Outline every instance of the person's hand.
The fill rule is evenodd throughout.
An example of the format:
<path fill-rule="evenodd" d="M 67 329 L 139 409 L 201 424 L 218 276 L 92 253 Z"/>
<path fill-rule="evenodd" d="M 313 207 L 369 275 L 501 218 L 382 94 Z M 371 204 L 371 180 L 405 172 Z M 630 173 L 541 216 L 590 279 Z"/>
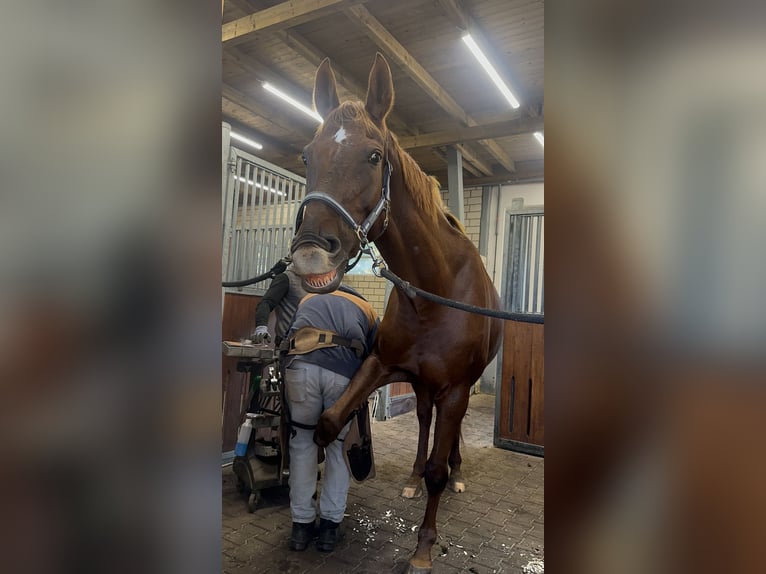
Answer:
<path fill-rule="evenodd" d="M 257 326 L 255 331 L 251 337 L 255 345 L 256 344 L 267 344 L 271 342 L 271 337 L 268 331 L 268 326 Z"/>

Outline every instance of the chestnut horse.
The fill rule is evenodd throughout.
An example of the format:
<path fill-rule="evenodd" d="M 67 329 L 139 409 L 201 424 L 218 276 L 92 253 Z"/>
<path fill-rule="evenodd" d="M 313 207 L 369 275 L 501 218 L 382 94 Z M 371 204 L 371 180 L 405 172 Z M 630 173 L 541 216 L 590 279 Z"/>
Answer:
<path fill-rule="evenodd" d="M 366 102 L 339 102 L 334 74 L 327 58 L 319 67 L 315 78 L 314 105 L 324 120 L 311 143 L 304 150 L 309 192 L 299 210 L 295 236 L 291 247 L 293 267 L 308 292 L 329 292 L 340 286 L 347 262 L 372 240 L 393 272 L 417 287 L 448 298 L 483 307 L 499 308 L 499 299 L 477 251 L 455 218 L 445 210 L 435 179 L 427 177 L 386 128 L 386 118 L 393 105 L 394 93 L 390 67 L 378 53 L 369 77 Z M 431 572 L 431 549 L 436 539 L 436 514 L 441 494 L 450 479 L 460 487 L 459 430 L 468 405 L 470 388 L 499 349 L 502 321 L 434 304 L 421 298 L 410 299 L 394 290 L 391 294 L 371 355 L 366 359 L 339 400 L 321 415 L 314 438 L 323 447 L 335 439 L 352 412 L 376 389 L 391 382 L 411 381 L 417 397 L 420 426 L 417 458 L 407 486 L 414 491 L 424 476 L 428 495 L 427 508 L 419 532 L 417 550 L 410 560 L 409 572 Z M 434 442 L 429 458 L 425 461 L 433 404 L 436 408 Z"/>

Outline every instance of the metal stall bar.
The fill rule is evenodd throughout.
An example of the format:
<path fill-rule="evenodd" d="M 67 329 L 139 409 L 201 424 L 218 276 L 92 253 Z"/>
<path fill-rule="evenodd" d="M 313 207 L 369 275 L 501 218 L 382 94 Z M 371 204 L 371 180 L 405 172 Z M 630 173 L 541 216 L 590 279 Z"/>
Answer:
<path fill-rule="evenodd" d="M 227 153 L 226 168 L 226 178 L 222 195 L 222 263 L 222 280 L 226 280 L 229 275 L 228 270 L 232 230 L 232 221 L 230 205 L 234 194 L 235 178 L 235 170 L 232 166 L 233 155 L 230 148 Z"/>
<path fill-rule="evenodd" d="M 244 162 L 243 176 L 245 180 L 244 184 L 246 192 L 243 196 L 242 204 L 239 208 L 240 218 L 240 233 L 243 243 L 243 248 L 242 253 L 244 265 L 240 266 L 242 278 L 246 278 L 249 271 L 248 266 L 248 262 L 251 255 L 251 231 L 250 226 L 246 225 L 253 201 L 255 192 L 255 188 L 252 184 L 253 170 L 254 166 L 248 162 Z"/>
<path fill-rule="evenodd" d="M 265 205 L 266 197 L 264 191 L 264 187 L 268 184 L 267 180 L 268 174 L 267 170 L 259 169 L 259 182 L 257 182 L 259 191 L 258 196 L 258 215 L 256 228 L 253 259 L 257 260 L 260 255 L 261 247 L 263 244 L 265 232 Z M 256 261 L 252 263 L 251 277 L 261 273 Z"/>
<path fill-rule="evenodd" d="M 531 312 L 531 307 L 530 303 L 532 295 L 531 295 L 533 259 L 534 255 L 533 232 L 535 220 L 535 216 L 526 216 L 525 218 L 527 223 L 526 228 L 525 272 L 524 293 L 525 293 L 524 306 L 524 312 Z"/>
<path fill-rule="evenodd" d="M 264 196 L 264 219 L 263 238 L 260 250 L 258 264 L 258 274 L 262 273 L 268 270 L 266 266 L 266 262 L 269 257 L 270 244 L 272 239 L 273 231 L 273 211 L 272 207 L 274 196 L 273 192 L 276 178 L 274 174 L 269 171 L 267 182 L 265 188 L 261 188 L 261 192 Z"/>
<path fill-rule="evenodd" d="M 526 289 L 527 263 L 528 225 L 530 218 L 523 216 L 518 216 L 520 223 L 520 238 L 519 253 L 520 263 L 518 276 L 520 288 L 519 291 L 520 297 L 518 300 L 518 307 L 513 311 L 522 312 L 526 309 L 526 300 L 527 296 Z"/>
<path fill-rule="evenodd" d="M 532 303 L 532 313 L 540 313 L 537 308 L 538 292 L 540 289 L 540 262 L 543 258 L 542 251 L 542 243 L 543 219 L 541 215 L 536 216 L 537 222 L 537 237 L 535 237 L 535 244 L 536 248 L 535 257 L 535 273 L 534 280 L 535 280 L 533 292 L 534 292 L 534 299 Z"/>
<path fill-rule="evenodd" d="M 517 216 L 509 216 L 511 244 L 513 247 L 510 251 L 510 282 L 511 288 L 509 293 L 511 301 L 511 311 L 515 313 L 518 309 L 518 302 L 519 296 L 518 289 L 514 287 L 519 284 L 519 264 L 520 252 L 519 248 L 521 231 L 519 217 Z"/>
<path fill-rule="evenodd" d="M 293 180 L 283 179 L 283 185 L 282 194 L 279 199 L 279 220 L 285 224 L 285 207 L 289 198 L 290 191 L 294 184 Z M 281 225 L 278 234 L 279 237 L 276 249 L 277 259 L 286 256 L 285 233 L 286 225 Z"/>
<path fill-rule="evenodd" d="M 239 279 L 239 277 L 233 277 L 238 257 L 239 237 L 236 231 L 238 228 L 238 207 L 240 199 L 240 192 L 242 188 L 242 183 L 240 175 L 241 167 L 241 161 L 238 157 L 236 167 L 237 182 L 235 186 L 235 192 L 233 198 L 232 204 L 230 208 L 232 212 L 232 229 L 233 233 L 231 238 L 232 244 L 233 257 L 230 258 L 231 264 L 229 271 L 229 276 L 235 279 Z"/>

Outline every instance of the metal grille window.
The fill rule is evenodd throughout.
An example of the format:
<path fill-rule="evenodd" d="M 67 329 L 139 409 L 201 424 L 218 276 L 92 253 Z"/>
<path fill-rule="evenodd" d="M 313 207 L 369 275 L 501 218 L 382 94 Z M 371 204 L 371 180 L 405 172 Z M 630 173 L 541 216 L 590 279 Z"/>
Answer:
<path fill-rule="evenodd" d="M 506 260 L 506 276 L 504 294 L 504 307 L 512 312 L 544 314 L 544 214 L 542 210 L 523 210 L 523 212 L 510 212 L 507 217 L 506 226 L 507 239 Z"/>
<path fill-rule="evenodd" d="M 228 179 L 223 196 L 223 281 L 238 281 L 259 275 L 268 271 L 276 262 L 287 254 L 294 230 L 294 222 L 297 209 L 305 194 L 305 179 L 235 148 L 231 148 Z M 234 290 L 262 294 L 268 286 L 268 282 Z"/>

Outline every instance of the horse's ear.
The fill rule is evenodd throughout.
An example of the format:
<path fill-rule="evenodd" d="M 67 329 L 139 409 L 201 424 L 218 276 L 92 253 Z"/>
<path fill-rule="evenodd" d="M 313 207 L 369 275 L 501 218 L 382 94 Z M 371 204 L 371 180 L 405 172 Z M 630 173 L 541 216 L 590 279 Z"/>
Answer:
<path fill-rule="evenodd" d="M 314 87 L 313 100 L 316 111 L 324 118 L 333 110 L 340 105 L 337 90 L 336 80 L 330 64 L 329 58 L 325 58 L 321 63 L 316 73 Z"/>
<path fill-rule="evenodd" d="M 377 53 L 369 77 L 366 105 L 366 110 L 375 121 L 382 127 L 385 125 L 385 119 L 391 110 L 394 102 L 394 91 L 391 70 L 385 58 L 379 53 Z"/>

